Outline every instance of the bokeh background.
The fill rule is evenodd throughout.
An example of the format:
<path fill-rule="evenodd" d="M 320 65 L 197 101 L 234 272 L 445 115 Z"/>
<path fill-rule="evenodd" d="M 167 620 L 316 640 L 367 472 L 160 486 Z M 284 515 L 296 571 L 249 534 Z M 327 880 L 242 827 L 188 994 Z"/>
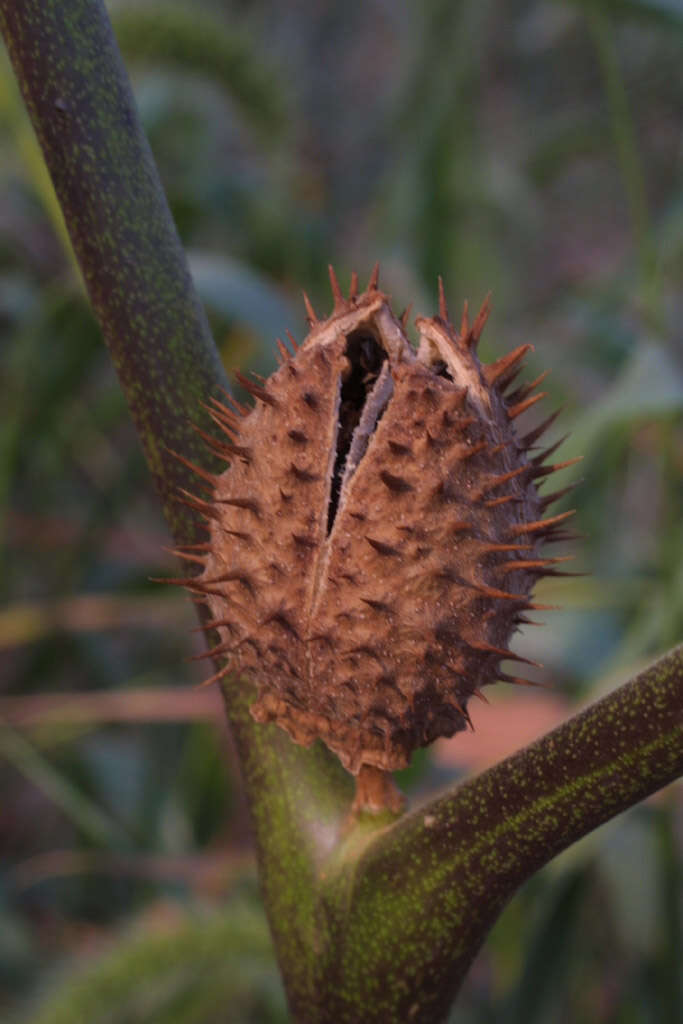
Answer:
<path fill-rule="evenodd" d="M 302 286 L 321 312 L 331 308 L 325 266 L 332 261 L 345 285 L 353 268 L 366 276 L 377 258 L 397 310 L 435 311 L 437 274 L 443 274 L 452 308 L 467 297 L 476 307 L 490 288 L 495 305 L 481 348 L 486 359 L 530 340 L 529 378 L 551 367 L 544 412 L 565 405 L 555 438 L 572 431 L 557 457 L 586 456 L 583 463 L 556 476 L 557 486 L 577 480 L 577 570 L 591 575 L 544 584 L 538 599 L 563 606 L 517 640 L 519 650 L 544 664 L 534 675 L 553 689 L 491 690 L 492 706 L 472 708 L 476 732 L 420 754 L 401 782 L 415 798 L 503 756 L 630 675 L 683 637 L 683 8 L 680 0 L 612 0 L 602 3 L 530 0 L 368 0 L 362 5 L 320 0 L 172 3 L 111 3 L 111 15 L 170 203 L 227 368 L 274 369 L 273 339 L 287 328 L 303 337 Z M 5 55 L 0 64 L 0 767 L 0 1019 L 26 1024 L 198 1024 L 285 1021 L 286 1011 L 260 904 L 239 777 L 216 692 L 192 690 L 203 675 L 187 658 L 201 650 L 191 604 L 181 592 L 149 581 L 175 571 L 166 532 L 134 432 L 72 259 L 57 206 Z M 475 964 L 453 1019 L 463 1024 L 675 1024 L 683 1019 L 683 792 L 679 784 L 593 834 L 528 883 L 509 905 Z"/>

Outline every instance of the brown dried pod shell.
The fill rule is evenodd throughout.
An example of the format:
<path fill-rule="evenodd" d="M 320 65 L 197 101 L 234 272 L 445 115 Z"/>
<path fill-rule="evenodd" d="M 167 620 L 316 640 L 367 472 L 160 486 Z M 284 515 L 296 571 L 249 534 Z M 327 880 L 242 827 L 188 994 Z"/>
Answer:
<path fill-rule="evenodd" d="M 259 689 L 251 714 L 260 722 L 277 722 L 297 743 L 308 745 L 319 737 L 355 775 L 366 765 L 388 772 L 405 767 L 413 750 L 467 727 L 469 697 L 496 680 L 524 682 L 499 671 L 500 659 L 524 660 L 508 650 L 509 639 L 532 605 L 530 594 L 538 576 L 557 571 L 538 553 L 543 541 L 565 538 L 562 522 L 571 512 L 547 518 L 536 484 L 555 468 L 529 452 L 547 423 L 523 438 L 515 434 L 515 418 L 543 396 L 530 394 L 537 382 L 505 395 L 530 345 L 524 345 L 490 365 L 481 365 L 475 349 L 489 309 L 486 303 L 470 327 L 466 310 L 459 331 L 450 323 L 440 281 L 440 315 L 416 320 L 420 344 L 415 352 L 373 274 L 367 290 L 358 296 L 355 274 L 349 298 L 344 297 L 331 270 L 335 306 L 329 318 L 319 321 L 306 298 L 311 333 L 293 354 L 278 341 L 282 365 L 265 383 L 239 378 L 256 400 L 250 411 L 231 400 L 212 403 L 212 416 L 227 436 L 227 443 L 211 443 L 231 464 L 217 480 L 211 501 L 199 504 L 209 519 L 210 536 L 201 574 L 188 584 L 205 599 L 222 643 L 212 653 L 226 655 L 226 672 L 250 677 Z"/>

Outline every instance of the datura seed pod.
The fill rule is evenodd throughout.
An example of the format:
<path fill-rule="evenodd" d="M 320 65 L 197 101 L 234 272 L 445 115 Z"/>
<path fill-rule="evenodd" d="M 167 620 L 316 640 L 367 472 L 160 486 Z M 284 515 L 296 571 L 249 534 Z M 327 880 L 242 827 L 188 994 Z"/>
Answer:
<path fill-rule="evenodd" d="M 348 299 L 330 270 L 335 309 L 321 321 L 306 298 L 310 334 L 293 352 L 278 340 L 281 366 L 266 382 L 237 377 L 256 401 L 250 410 L 231 399 L 211 402 L 211 416 L 226 437 L 208 442 L 230 464 L 222 475 L 208 478 L 214 492 L 207 502 L 187 498 L 207 516 L 211 538 L 200 554 L 185 552 L 203 565 L 199 575 L 184 582 L 206 602 L 221 644 L 208 654 L 225 656 L 225 666 L 213 679 L 229 673 L 250 678 L 259 692 L 250 712 L 258 722 L 276 722 L 300 745 L 321 739 L 354 775 L 365 765 L 386 772 L 406 767 L 413 750 L 466 728 L 468 699 L 494 681 L 525 682 L 500 671 L 500 660 L 526 661 L 508 649 L 511 636 L 534 606 L 530 595 L 538 577 L 559 572 L 539 551 L 544 543 L 568 538 L 563 523 L 572 512 L 547 517 L 545 509 L 558 495 L 540 496 L 537 484 L 556 469 L 534 445 L 554 416 L 521 438 L 514 429 L 517 417 L 544 396 L 531 393 L 539 381 L 509 390 L 530 345 L 523 345 L 489 365 L 481 364 L 475 350 L 489 310 L 486 302 L 470 326 L 466 308 L 458 330 L 450 323 L 441 283 L 439 316 L 416 319 L 420 343 L 415 351 L 374 275 L 361 295 L 354 275 Z"/>

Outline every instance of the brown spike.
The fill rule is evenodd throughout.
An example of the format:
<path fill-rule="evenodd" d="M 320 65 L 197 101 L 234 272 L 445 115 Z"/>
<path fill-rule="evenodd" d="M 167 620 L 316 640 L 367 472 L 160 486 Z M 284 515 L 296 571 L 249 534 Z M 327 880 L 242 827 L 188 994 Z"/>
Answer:
<path fill-rule="evenodd" d="M 334 301 L 334 309 L 337 310 L 344 306 L 345 302 L 337 277 L 332 264 L 328 264 L 328 272 L 332 294 Z"/>
<path fill-rule="evenodd" d="M 197 498 L 183 488 L 179 488 L 179 493 L 183 497 L 176 497 L 177 501 L 199 512 L 208 519 L 220 520 L 220 514 L 215 505 Z"/>
<path fill-rule="evenodd" d="M 195 577 L 170 578 L 162 577 L 148 577 L 149 582 L 160 584 L 186 587 L 187 588 L 197 586 L 197 582 Z"/>
<path fill-rule="evenodd" d="M 267 389 L 256 384 L 250 380 L 237 370 L 234 377 L 244 389 L 256 399 L 273 407 L 277 407 L 279 403 Z"/>
<path fill-rule="evenodd" d="M 465 531 L 473 529 L 473 523 L 466 521 L 457 521 L 448 524 L 448 530 L 452 533 L 456 533 Z"/>
<path fill-rule="evenodd" d="M 387 440 L 388 446 L 392 454 L 400 456 L 413 455 L 412 448 L 408 445 L 389 439 Z"/>
<path fill-rule="evenodd" d="M 468 300 L 466 298 L 463 305 L 463 309 L 460 327 L 459 337 L 462 342 L 468 336 L 469 332 Z"/>
<path fill-rule="evenodd" d="M 587 572 L 569 572 L 552 569 L 542 571 L 541 575 L 545 577 L 559 578 L 578 577 L 585 577 L 591 574 Z"/>
<path fill-rule="evenodd" d="M 220 619 L 213 619 L 208 621 L 201 625 L 190 630 L 191 633 L 205 632 L 209 632 L 218 628 L 227 628 L 233 633 L 235 629 L 234 623 L 226 619 L 222 618 Z"/>
<path fill-rule="evenodd" d="M 358 281 L 358 275 L 356 271 L 352 271 L 350 284 L 349 299 L 353 301 L 357 298 L 359 282 Z"/>
<path fill-rule="evenodd" d="M 511 660 L 530 665 L 534 667 L 542 668 L 543 666 L 537 662 L 519 655 L 509 649 L 497 647 L 484 642 L 469 643 L 470 647 L 483 652 L 496 654 L 499 657 L 507 660 Z"/>
<path fill-rule="evenodd" d="M 481 546 L 480 550 L 484 553 L 519 551 L 525 551 L 532 550 L 533 545 L 529 544 L 513 544 L 491 543 L 486 543 Z"/>
<path fill-rule="evenodd" d="M 191 662 L 204 660 L 228 653 L 232 652 L 235 646 L 232 640 L 222 643 L 212 648 L 195 655 L 190 656 L 187 660 Z"/>
<path fill-rule="evenodd" d="M 495 599 L 500 599 L 522 601 L 526 601 L 528 595 L 508 592 L 484 584 L 472 583 L 471 586 L 478 592 Z"/>
<path fill-rule="evenodd" d="M 375 291 L 378 289 L 379 281 L 379 261 L 377 261 L 373 267 L 369 281 L 367 291 Z"/>
<path fill-rule="evenodd" d="M 228 391 L 221 387 L 220 389 L 234 411 L 234 412 L 239 418 L 243 418 L 247 416 L 251 410 L 236 400 Z M 211 401 L 220 409 L 227 413 L 232 411 L 228 409 L 212 396 Z"/>
<path fill-rule="evenodd" d="M 292 538 L 297 546 L 310 549 L 318 547 L 318 541 L 304 534 L 299 534 L 292 531 Z"/>
<path fill-rule="evenodd" d="M 242 445 L 221 443 L 217 443 L 209 446 L 218 455 L 231 462 L 236 458 L 241 458 L 247 463 L 251 462 L 252 453 L 250 448 Z"/>
<path fill-rule="evenodd" d="M 549 518 L 516 525 L 509 530 L 510 534 L 514 536 L 524 534 L 539 532 L 543 532 L 557 523 L 561 522 L 575 514 L 576 510 L 572 509 Z"/>
<path fill-rule="evenodd" d="M 466 337 L 469 348 L 476 348 L 490 313 L 491 307 L 491 293 L 489 292 L 485 298 L 470 331 Z"/>
<path fill-rule="evenodd" d="M 213 422 L 220 427 L 221 431 L 229 436 L 233 441 L 238 439 L 240 428 L 240 424 L 236 423 L 223 413 L 200 401 L 200 404 L 206 411 Z M 203 436 L 205 440 L 217 440 L 213 435 L 208 435 L 202 432 L 201 428 L 192 423 L 192 428 Z"/>
<path fill-rule="evenodd" d="M 463 452 L 459 453 L 459 459 L 463 461 L 471 458 L 488 448 L 488 443 L 486 440 L 482 440 Z"/>
<path fill-rule="evenodd" d="M 466 708 L 458 699 L 454 694 L 445 694 L 443 698 L 445 702 L 452 705 L 458 711 L 465 721 L 468 727 L 474 732 L 474 727 L 469 714 Z"/>
<path fill-rule="evenodd" d="M 232 430 L 239 430 L 242 426 L 242 420 L 249 414 L 249 410 L 237 401 L 233 403 L 237 411 L 230 410 L 222 402 L 212 396 L 210 406 L 203 406 L 206 410 L 214 415 L 222 418 Z"/>
<path fill-rule="evenodd" d="M 224 504 L 239 508 L 241 508 L 251 512 L 257 517 L 259 517 L 261 513 L 260 507 L 255 499 L 247 498 L 232 497 L 230 498 L 216 498 L 215 500 L 217 504 Z"/>
<path fill-rule="evenodd" d="M 251 461 L 252 453 L 250 447 L 229 443 L 221 442 L 195 425 L 191 423 L 192 428 L 204 441 L 213 452 L 225 461 L 232 461 L 232 457 L 239 457 L 243 459 L 247 462 Z M 230 438 L 240 436 L 229 431 L 224 426 L 223 429 Z M 222 426 L 217 418 L 213 420 L 218 424 Z"/>
<path fill-rule="evenodd" d="M 287 328 L 285 332 L 295 354 L 299 350 L 299 345 L 298 343 L 290 331 Z"/>
<path fill-rule="evenodd" d="M 204 582 L 201 579 L 193 578 L 191 582 L 183 584 L 179 581 L 179 585 L 183 585 L 189 590 L 194 593 L 226 597 L 223 590 L 215 588 Z"/>
<path fill-rule="evenodd" d="M 440 318 L 445 324 L 449 324 L 449 313 L 444 288 L 443 279 L 440 274 L 438 277 L 438 291 L 439 313 Z"/>
<path fill-rule="evenodd" d="M 399 319 L 404 330 L 404 332 L 407 327 L 409 316 L 412 309 L 412 303 L 410 303 L 403 311 Z"/>
<path fill-rule="evenodd" d="M 505 374 L 498 380 L 497 385 L 499 392 L 503 395 L 513 384 L 517 379 L 524 367 L 523 362 L 521 364 L 506 374 Z"/>
<path fill-rule="evenodd" d="M 402 477 L 397 476 L 385 470 L 380 472 L 380 477 L 382 481 L 389 490 L 395 493 L 406 493 L 414 490 L 413 486 L 406 480 Z"/>
<path fill-rule="evenodd" d="M 204 688 L 217 682 L 228 674 L 231 670 L 230 665 L 226 665 L 219 671 L 209 678 L 196 685 L 196 689 Z"/>
<path fill-rule="evenodd" d="M 537 479 L 548 476 L 553 473 L 576 464 L 583 460 L 583 456 L 578 456 L 563 462 L 543 466 L 543 465 L 534 466 L 532 473 L 533 478 Z"/>
<path fill-rule="evenodd" d="M 298 629 L 291 620 L 287 612 L 281 608 L 267 616 L 263 621 L 262 626 L 271 623 L 275 623 L 281 627 L 284 631 L 292 636 L 297 640 L 301 639 Z"/>
<path fill-rule="evenodd" d="M 167 451 L 177 460 L 209 484 L 212 492 L 218 482 L 218 478 L 213 474 L 205 470 L 171 448 L 167 447 Z"/>
<path fill-rule="evenodd" d="M 393 612 L 393 608 L 385 602 L 380 601 L 368 598 L 361 597 L 360 600 L 374 610 L 380 612 L 390 614 Z"/>
<path fill-rule="evenodd" d="M 184 551 L 178 548 L 172 548 L 162 547 L 162 550 L 181 559 L 201 565 L 205 567 L 206 559 L 202 556 Z"/>
<path fill-rule="evenodd" d="M 229 529 L 221 525 L 220 529 L 225 534 L 229 536 L 234 537 L 246 543 L 251 543 L 253 539 L 251 534 L 235 530 Z"/>
<path fill-rule="evenodd" d="M 513 494 L 514 495 L 506 495 L 493 499 L 486 500 L 484 503 L 485 507 L 490 508 L 494 508 L 504 504 L 513 503 L 521 504 L 525 500 L 521 497 Z"/>
<path fill-rule="evenodd" d="M 557 490 L 541 498 L 541 510 L 544 511 L 552 504 L 573 491 L 583 481 L 579 480 L 574 482 L 563 488 Z"/>
<path fill-rule="evenodd" d="M 547 458 L 555 452 L 562 445 L 569 435 L 565 434 L 553 444 L 549 446 L 539 454 L 530 459 L 531 464 L 535 466 L 539 465 Z"/>
<path fill-rule="evenodd" d="M 491 704 L 486 697 L 480 689 L 476 688 L 472 691 L 472 695 L 476 697 L 481 701 L 486 704 Z"/>
<path fill-rule="evenodd" d="M 292 428 L 287 431 L 287 435 L 295 444 L 303 446 L 307 444 L 309 440 L 308 436 L 303 432 L 294 428 Z"/>
<path fill-rule="evenodd" d="M 518 685 L 534 687 L 546 689 L 550 689 L 549 684 L 508 675 L 507 673 L 499 673 L 496 678 L 500 681 Z"/>
<path fill-rule="evenodd" d="M 578 532 L 564 531 L 554 531 L 543 538 L 543 543 L 546 545 L 557 543 L 572 542 L 583 539 L 585 535 Z"/>
<path fill-rule="evenodd" d="M 516 624 L 526 625 L 539 627 L 543 627 L 547 624 L 538 622 L 531 620 L 525 615 L 519 614 L 514 620 Z"/>
<path fill-rule="evenodd" d="M 239 438 L 239 433 L 231 428 L 223 419 L 212 410 L 208 410 L 209 417 L 233 443 Z M 195 427 L 196 431 L 202 436 L 207 445 L 218 453 L 220 448 L 224 447 L 224 442 L 219 442 L 212 436 L 201 430 L 201 428 Z"/>
<path fill-rule="evenodd" d="M 239 431 L 241 424 L 241 418 L 249 412 L 242 406 L 238 407 L 243 410 L 243 413 L 236 412 L 229 408 L 213 396 L 210 397 L 210 406 L 202 402 L 202 406 L 209 411 L 222 418 L 230 425 L 233 430 Z"/>
<path fill-rule="evenodd" d="M 287 363 L 291 359 L 291 355 L 289 351 L 282 340 L 278 337 L 276 339 L 276 343 L 277 349 L 283 363 Z"/>
<path fill-rule="evenodd" d="M 292 461 L 289 468 L 290 473 L 300 482 L 305 483 L 317 482 L 321 477 L 309 469 L 297 465 Z"/>
<path fill-rule="evenodd" d="M 520 445 L 524 448 L 528 450 L 555 421 L 562 411 L 562 406 L 544 420 L 541 424 L 525 435 L 520 438 Z"/>
<path fill-rule="evenodd" d="M 500 379 L 505 374 L 529 352 L 534 350 L 533 345 L 527 343 L 519 346 L 511 352 L 501 357 L 493 363 L 483 366 L 482 371 L 489 385 L 494 386 Z"/>
<path fill-rule="evenodd" d="M 318 319 L 314 309 L 306 292 L 303 290 L 303 296 L 306 313 L 306 317 L 310 326 L 313 327 L 318 321 Z"/>
<path fill-rule="evenodd" d="M 515 404 L 523 400 L 541 383 L 548 377 L 551 371 L 547 369 L 531 382 L 517 389 L 512 393 L 505 396 L 508 403 Z"/>
<path fill-rule="evenodd" d="M 366 536 L 366 540 L 381 556 L 396 556 L 400 555 L 400 551 L 393 546 Z"/>
<path fill-rule="evenodd" d="M 496 570 L 505 573 L 513 571 L 531 569 L 542 569 L 546 566 L 571 560 L 575 557 L 570 555 L 553 558 L 530 560 L 515 560 L 503 563 L 496 566 Z"/>
<path fill-rule="evenodd" d="M 480 500 L 483 495 L 500 485 L 508 481 L 529 471 L 529 468 L 526 464 L 513 470 L 488 479 L 483 485 L 480 490 L 476 500 Z"/>
<path fill-rule="evenodd" d="M 224 572 L 218 575 L 204 580 L 205 583 L 210 585 L 222 582 L 240 582 L 252 595 L 254 592 L 254 586 L 252 581 L 248 574 L 243 570 L 238 569 Z"/>
<path fill-rule="evenodd" d="M 513 420 L 526 411 L 538 402 L 547 396 L 547 392 L 541 392 L 536 395 L 531 396 L 511 407 L 510 406 L 507 410 L 508 419 Z"/>

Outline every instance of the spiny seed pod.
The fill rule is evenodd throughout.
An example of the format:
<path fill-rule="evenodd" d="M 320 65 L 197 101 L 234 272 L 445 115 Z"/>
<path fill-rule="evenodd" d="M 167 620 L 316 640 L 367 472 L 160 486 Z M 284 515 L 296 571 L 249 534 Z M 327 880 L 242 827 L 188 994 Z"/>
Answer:
<path fill-rule="evenodd" d="M 540 557 L 541 544 L 568 538 L 562 523 L 572 512 L 546 517 L 545 509 L 560 493 L 541 497 L 536 484 L 561 466 L 544 464 L 549 451 L 530 454 L 552 417 L 522 438 L 515 433 L 515 419 L 544 395 L 531 393 L 541 379 L 508 392 L 530 345 L 525 344 L 490 365 L 481 365 L 475 350 L 489 310 L 486 302 L 471 327 L 465 310 L 459 330 L 450 323 L 441 281 L 439 316 L 416 319 L 420 344 L 415 352 L 378 285 L 377 270 L 360 296 L 355 275 L 347 299 L 330 269 L 335 308 L 328 319 L 319 321 L 306 297 L 310 334 L 292 353 L 278 340 L 281 367 L 265 382 L 238 379 L 256 401 L 249 411 L 232 399 L 211 402 L 211 415 L 228 440 L 208 442 L 230 465 L 221 476 L 208 478 L 214 492 L 210 502 L 193 502 L 209 519 L 210 540 L 202 554 L 187 550 L 187 558 L 202 560 L 202 574 L 184 582 L 206 601 L 221 642 L 209 655 L 225 655 L 227 664 L 213 679 L 233 672 L 251 678 L 259 690 L 251 711 L 258 722 L 276 722 L 300 745 L 321 738 L 352 774 L 367 766 L 389 772 L 406 766 L 413 750 L 466 728 L 468 698 L 496 680 L 525 682 L 500 671 L 500 659 L 526 660 L 508 650 L 509 639 L 533 605 L 530 595 L 538 576 L 556 574 L 555 559 Z"/>

